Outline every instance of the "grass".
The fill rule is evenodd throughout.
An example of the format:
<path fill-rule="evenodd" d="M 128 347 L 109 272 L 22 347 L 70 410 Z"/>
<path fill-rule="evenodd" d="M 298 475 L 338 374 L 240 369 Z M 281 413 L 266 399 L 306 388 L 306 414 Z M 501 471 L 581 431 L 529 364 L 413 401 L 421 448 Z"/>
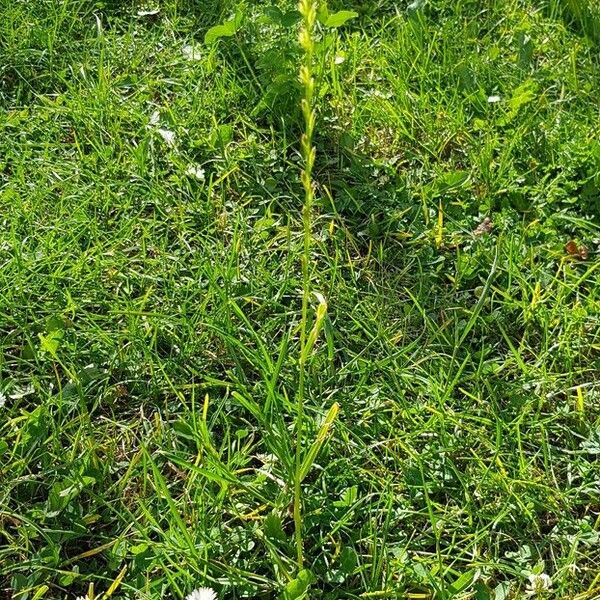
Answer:
<path fill-rule="evenodd" d="M 590 600 L 600 597 L 600 378 L 599 217 L 600 213 L 599 70 L 594 3 L 520 0 L 331 3 L 330 10 L 357 10 L 358 16 L 337 29 L 318 27 L 314 66 L 316 80 L 315 191 L 308 247 L 303 229 L 300 136 L 303 130 L 297 34 L 257 3 L 164 0 L 148 7 L 132 2 L 77 0 L 0 0 L 0 394 L 0 590 L 20 600 L 72 597 L 181 598 L 200 585 L 213 586 L 223 598 L 423 598 L 495 600 L 525 598 L 532 574 L 549 574 L 554 585 L 539 598 Z M 321 293 L 329 306 L 309 359 L 301 360 L 301 338 L 313 328 L 320 302 L 306 291 Z M 238 10 L 236 34 L 205 45 L 204 34 Z M 294 511 L 295 483 L 301 480 L 301 514 Z M 296 440 L 312 468 L 299 469 Z M 294 515 L 302 538 L 300 562 L 294 534 Z M 337 404 L 340 412 L 328 431 L 327 414 Z M 299 378 L 306 384 L 297 407 Z M 304 278 L 301 256 L 310 257 Z"/>

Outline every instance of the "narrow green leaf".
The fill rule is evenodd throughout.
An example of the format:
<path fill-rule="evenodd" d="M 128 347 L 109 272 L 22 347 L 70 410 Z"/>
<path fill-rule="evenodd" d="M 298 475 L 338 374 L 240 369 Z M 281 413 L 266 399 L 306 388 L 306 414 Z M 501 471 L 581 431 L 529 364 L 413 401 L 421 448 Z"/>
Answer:
<path fill-rule="evenodd" d="M 464 573 L 457 578 L 451 585 L 449 589 L 452 595 L 456 595 L 465 590 L 472 584 L 475 576 L 475 570 L 471 570 Z"/>
<path fill-rule="evenodd" d="M 41 585 L 37 590 L 35 594 L 33 595 L 32 600 L 38 600 L 44 596 L 49 589 L 50 588 L 46 585 Z"/>
<path fill-rule="evenodd" d="M 305 364 L 307 361 L 309 356 L 313 349 L 322 328 L 325 317 L 327 313 L 327 303 L 324 297 L 320 294 L 316 293 L 319 304 L 316 311 L 316 316 L 314 324 L 310 332 L 301 356 L 301 364 Z"/>
<path fill-rule="evenodd" d="M 144 449 L 144 455 L 145 459 L 150 466 L 153 476 L 155 490 L 158 496 L 165 500 L 169 509 L 168 513 L 179 531 L 181 535 L 181 539 L 185 541 L 193 556 L 195 556 L 197 551 L 188 529 L 186 526 L 177 506 L 169 490 L 165 480 L 147 449 Z"/>
<path fill-rule="evenodd" d="M 306 476 L 310 470 L 318 454 L 325 442 L 332 424 L 335 420 L 339 411 L 339 403 L 334 403 L 329 410 L 324 422 L 321 426 L 315 440 L 311 446 L 302 464 L 300 472 L 300 480 L 302 481 Z"/>

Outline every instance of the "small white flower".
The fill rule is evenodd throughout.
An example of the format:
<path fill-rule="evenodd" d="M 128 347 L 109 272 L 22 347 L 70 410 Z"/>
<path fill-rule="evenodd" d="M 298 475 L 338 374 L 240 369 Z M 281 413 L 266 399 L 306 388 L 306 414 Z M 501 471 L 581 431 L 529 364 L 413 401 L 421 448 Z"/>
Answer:
<path fill-rule="evenodd" d="M 201 51 L 199 45 L 187 44 L 182 49 L 182 53 L 184 57 L 188 60 L 194 61 L 198 61 L 202 59 Z"/>
<path fill-rule="evenodd" d="M 156 8 L 152 9 L 142 9 L 138 11 L 137 12 L 137 16 L 141 17 L 154 16 L 160 13 L 160 9 L 159 8 Z"/>
<path fill-rule="evenodd" d="M 186 600 L 217 600 L 217 593 L 211 588 L 203 587 L 195 590 L 190 593 L 186 598 Z"/>
<path fill-rule="evenodd" d="M 341 55 L 336 55 L 334 61 L 335 64 L 338 65 L 343 64 L 345 61 L 345 57 Z"/>
<path fill-rule="evenodd" d="M 497 103 L 501 101 L 501 97 L 498 95 L 492 95 L 487 98 L 488 103 Z"/>
<path fill-rule="evenodd" d="M 157 126 L 160 122 L 160 112 L 157 110 L 152 113 L 152 114 L 149 121 L 149 126 L 153 127 Z"/>
<path fill-rule="evenodd" d="M 176 142 L 176 133 L 170 130 L 162 128 L 159 128 L 157 131 L 162 138 L 169 147 L 174 147 Z"/>
<path fill-rule="evenodd" d="M 198 165 L 190 164 L 186 171 L 186 175 L 193 177 L 201 181 L 205 181 L 205 170 Z"/>
<path fill-rule="evenodd" d="M 552 581 L 551 577 L 544 573 L 540 574 L 533 573 L 528 576 L 529 583 L 525 591 L 526 595 L 530 597 L 539 595 L 543 594 L 552 590 Z"/>
<path fill-rule="evenodd" d="M 1 392 L 0 393 L 0 408 L 2 408 L 6 403 L 7 398 L 6 395 Z"/>

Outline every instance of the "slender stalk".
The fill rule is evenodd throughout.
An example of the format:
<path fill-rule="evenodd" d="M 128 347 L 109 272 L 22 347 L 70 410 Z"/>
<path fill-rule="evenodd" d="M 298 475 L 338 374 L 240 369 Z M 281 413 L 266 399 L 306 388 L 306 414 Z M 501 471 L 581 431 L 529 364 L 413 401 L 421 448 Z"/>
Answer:
<path fill-rule="evenodd" d="M 304 190 L 304 201 L 302 213 L 303 231 L 302 275 L 303 285 L 302 308 L 300 331 L 300 345 L 299 378 L 297 396 L 295 475 L 294 480 L 294 521 L 298 568 L 302 568 L 304 563 L 303 550 L 302 521 L 301 471 L 302 463 L 302 438 L 304 422 L 304 408 L 306 381 L 306 365 L 307 355 L 305 351 L 308 334 L 308 312 L 311 289 L 309 268 L 312 236 L 312 224 L 311 217 L 314 197 L 312 175 L 316 152 L 312 142 L 315 120 L 313 101 L 315 83 L 313 75 L 314 40 L 313 36 L 316 19 L 316 0 L 299 0 L 299 11 L 303 18 L 300 33 L 300 44 L 304 52 L 304 58 L 300 70 L 300 79 L 303 89 L 303 96 L 301 106 L 304 119 L 304 132 L 301 138 L 301 149 L 303 164 L 301 179 Z"/>

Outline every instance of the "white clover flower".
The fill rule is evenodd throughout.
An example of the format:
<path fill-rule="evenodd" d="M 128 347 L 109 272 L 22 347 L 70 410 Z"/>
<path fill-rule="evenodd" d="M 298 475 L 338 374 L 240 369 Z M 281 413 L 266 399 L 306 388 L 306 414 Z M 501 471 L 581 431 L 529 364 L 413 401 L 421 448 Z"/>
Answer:
<path fill-rule="evenodd" d="M 203 587 L 195 590 L 190 593 L 186 598 L 186 600 L 217 600 L 217 593 L 211 588 Z"/>
<path fill-rule="evenodd" d="M 160 122 L 160 111 L 156 110 L 152 113 L 152 114 L 149 121 L 149 127 L 153 127 L 157 126 Z"/>
<path fill-rule="evenodd" d="M 202 59 L 202 55 L 200 46 L 196 44 L 189 44 L 182 47 L 182 53 L 185 59 L 192 61 L 198 61 Z"/>
<path fill-rule="evenodd" d="M 198 165 L 190 164 L 186 171 L 186 175 L 193 177 L 201 181 L 205 181 L 205 170 Z"/>
<path fill-rule="evenodd" d="M 529 582 L 525 592 L 528 597 L 540 595 L 544 594 L 552 590 L 552 581 L 551 577 L 544 573 L 540 574 L 530 574 L 528 578 Z"/>
<path fill-rule="evenodd" d="M 169 147 L 174 147 L 176 142 L 176 136 L 175 132 L 164 128 L 161 128 L 156 131 L 162 138 Z"/>

